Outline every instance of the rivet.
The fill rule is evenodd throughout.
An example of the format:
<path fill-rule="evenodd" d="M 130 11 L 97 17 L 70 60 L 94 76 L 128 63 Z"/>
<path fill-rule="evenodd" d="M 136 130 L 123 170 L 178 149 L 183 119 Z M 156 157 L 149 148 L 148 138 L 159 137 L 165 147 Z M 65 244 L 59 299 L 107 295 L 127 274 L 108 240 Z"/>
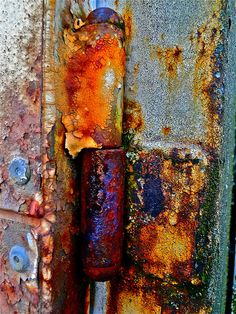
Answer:
<path fill-rule="evenodd" d="M 18 272 L 22 273 L 26 272 L 29 267 L 30 263 L 29 259 L 28 254 L 25 248 L 21 246 L 17 245 L 16 245 L 11 248 L 9 255 L 10 264 L 13 270 Z"/>
<path fill-rule="evenodd" d="M 16 158 L 12 160 L 9 167 L 9 171 L 11 179 L 17 184 L 22 185 L 26 184 L 29 181 L 31 173 L 28 163 L 25 159 L 21 158 Z"/>

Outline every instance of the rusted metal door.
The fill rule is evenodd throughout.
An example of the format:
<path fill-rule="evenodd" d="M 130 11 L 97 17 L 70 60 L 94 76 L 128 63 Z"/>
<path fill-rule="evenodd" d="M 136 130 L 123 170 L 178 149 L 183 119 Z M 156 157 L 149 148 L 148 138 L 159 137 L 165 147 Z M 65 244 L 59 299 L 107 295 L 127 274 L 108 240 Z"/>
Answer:
<path fill-rule="evenodd" d="M 235 92 L 235 0 L 166 1 L 160 0 L 89 1 L 61 0 L 11 1 L 1 0 L 0 5 L 0 69 L 1 73 L 0 152 L 0 313 L 91 313 L 95 314 L 172 313 L 225 313 L 228 244 L 230 217 L 234 136 Z M 101 282 L 89 279 L 83 272 L 82 258 L 83 242 L 81 238 L 81 201 L 89 189 L 81 184 L 81 177 L 89 176 L 89 171 L 79 152 L 82 148 L 101 148 L 99 135 L 103 132 L 114 140 L 111 148 L 122 146 L 126 153 L 125 176 L 124 238 L 122 266 L 119 273 L 109 281 Z M 86 18 L 91 11 L 100 6 L 110 7 L 124 19 L 126 66 L 123 74 L 124 60 L 111 49 L 112 39 L 108 36 L 103 58 L 85 55 L 78 44 L 92 39 L 89 45 L 101 51 L 104 47 L 102 41 L 88 31 L 76 32 L 86 26 Z M 100 101 L 92 89 L 101 87 L 98 76 L 106 63 L 106 52 L 114 64 L 115 74 L 125 79 L 123 96 L 123 82 L 117 87 L 115 99 L 119 102 L 124 95 L 123 132 L 122 143 L 116 143 L 122 128 L 116 123 L 116 133 L 106 133 L 107 112 L 94 110 L 94 104 Z M 76 88 L 85 110 L 78 113 L 72 111 Z M 85 88 L 81 80 L 76 83 L 74 78 L 88 75 L 90 84 Z M 84 70 L 89 62 L 97 69 L 89 73 Z M 108 73 L 106 84 L 112 81 L 112 75 Z M 119 111 L 116 115 L 121 119 L 122 115 Z M 97 137 L 90 135 L 97 132 Z M 118 25 L 113 18 L 112 23 Z"/>

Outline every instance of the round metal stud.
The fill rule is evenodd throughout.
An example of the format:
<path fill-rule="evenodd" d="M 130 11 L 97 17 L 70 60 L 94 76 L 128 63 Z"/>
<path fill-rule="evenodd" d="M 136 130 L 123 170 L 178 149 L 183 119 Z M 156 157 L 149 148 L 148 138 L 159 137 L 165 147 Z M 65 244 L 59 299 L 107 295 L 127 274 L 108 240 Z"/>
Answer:
<path fill-rule="evenodd" d="M 9 169 L 9 173 L 12 180 L 16 183 L 20 185 L 24 185 L 25 184 L 29 181 L 31 173 L 30 170 L 28 163 L 25 159 L 21 158 L 14 158 L 10 164 Z"/>
<path fill-rule="evenodd" d="M 29 267 L 30 263 L 29 257 L 27 252 L 25 248 L 21 246 L 17 245 L 16 245 L 12 247 L 9 254 L 9 258 L 10 264 L 13 270 L 19 272 L 23 273 L 26 272 Z"/>

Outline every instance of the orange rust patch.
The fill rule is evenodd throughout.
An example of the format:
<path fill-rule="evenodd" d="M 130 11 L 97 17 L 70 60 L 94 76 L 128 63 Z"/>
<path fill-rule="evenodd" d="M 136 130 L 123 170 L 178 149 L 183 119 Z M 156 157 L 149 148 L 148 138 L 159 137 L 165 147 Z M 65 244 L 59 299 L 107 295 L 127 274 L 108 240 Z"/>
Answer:
<path fill-rule="evenodd" d="M 115 117 L 112 116 L 112 107 L 115 100 L 114 94 L 116 89 L 122 88 L 122 84 L 124 75 L 125 53 L 117 34 L 114 33 L 114 27 L 111 25 L 100 24 L 98 25 L 88 25 L 81 28 L 76 34 L 67 29 L 64 32 L 65 45 L 63 45 L 59 51 L 61 58 L 65 60 L 65 66 L 59 69 L 59 76 L 64 77 L 64 80 L 60 78 L 61 84 L 58 84 L 58 92 L 60 108 L 63 113 L 62 121 L 66 129 L 66 147 L 74 158 L 82 148 L 101 148 L 102 140 L 96 139 L 95 133 L 97 129 L 103 131 L 107 129 L 107 133 L 115 131 L 109 129 L 109 124 L 111 119 L 120 120 L 119 113 L 115 113 Z M 100 38 L 96 35 L 99 34 Z"/>
<path fill-rule="evenodd" d="M 162 281 L 153 280 L 153 278 L 141 276 L 139 268 L 131 266 L 130 270 L 133 272 L 130 276 L 129 270 L 122 275 L 125 277 L 119 277 L 119 279 L 108 282 L 107 285 L 108 295 L 107 314 L 112 314 L 117 313 L 121 314 L 134 313 L 157 314 L 159 313 L 164 314 L 173 314 L 171 313 L 180 314 L 186 313 L 197 314 L 206 314 L 211 312 L 209 308 L 201 305 L 201 302 L 192 302 L 188 294 L 187 289 L 179 289 Z"/>
<path fill-rule="evenodd" d="M 85 50 L 80 50 L 74 54 L 68 62 L 65 82 L 68 95 L 69 106 L 72 113 L 63 117 L 63 122 L 67 129 L 67 148 L 74 157 L 85 146 L 97 148 L 101 145 L 95 142 L 92 135 L 96 127 L 105 128 L 111 112 L 111 104 L 113 100 L 113 95 L 114 85 L 119 85 L 115 78 L 123 77 L 124 54 L 120 48 L 117 39 L 113 38 L 111 39 L 109 35 L 105 35 L 104 37 L 96 42 L 95 46 L 88 46 Z M 108 80 L 109 76 L 114 77 L 114 82 L 106 88 L 106 79 Z"/>
<path fill-rule="evenodd" d="M 143 259 L 148 261 L 148 263 L 144 263 L 143 266 L 146 273 L 149 273 L 159 277 L 160 278 L 164 278 L 166 274 L 174 274 L 176 270 L 175 268 L 177 263 L 183 263 L 187 262 L 186 267 L 182 276 L 189 276 L 191 272 L 191 264 L 188 263 L 191 258 L 193 250 L 193 239 L 191 231 L 186 230 L 186 225 L 180 222 L 177 226 L 164 225 L 160 225 L 150 224 L 142 228 L 140 232 L 140 239 L 141 243 L 144 243 L 145 247 L 143 251 Z M 188 224 L 188 228 L 190 227 Z"/>
<path fill-rule="evenodd" d="M 169 127 L 166 127 L 162 128 L 162 131 L 165 136 L 168 136 L 171 131 L 171 128 Z"/>
<path fill-rule="evenodd" d="M 177 71 L 178 67 L 182 62 L 183 61 L 182 57 L 183 49 L 178 46 L 175 47 L 163 48 L 158 47 L 152 51 L 151 56 L 154 58 L 156 55 L 160 62 L 162 62 L 167 72 L 168 76 L 172 78 L 176 78 L 177 76 Z"/>
<path fill-rule="evenodd" d="M 140 104 L 134 101 L 125 99 L 124 122 L 123 124 L 124 132 L 126 132 L 130 130 L 133 131 L 140 132 L 143 130 L 144 126 L 144 121 L 142 115 L 142 109 Z"/>
<path fill-rule="evenodd" d="M 138 294 L 132 291 L 124 290 L 125 291 L 121 291 L 117 304 L 118 309 L 118 313 L 146 313 L 161 314 L 162 312 L 162 308 L 157 303 L 155 299 L 151 293 L 147 294 L 142 293 L 141 289 Z"/>
<path fill-rule="evenodd" d="M 133 75 L 136 76 L 138 75 L 140 68 L 140 64 L 138 63 L 136 63 L 133 70 Z"/>

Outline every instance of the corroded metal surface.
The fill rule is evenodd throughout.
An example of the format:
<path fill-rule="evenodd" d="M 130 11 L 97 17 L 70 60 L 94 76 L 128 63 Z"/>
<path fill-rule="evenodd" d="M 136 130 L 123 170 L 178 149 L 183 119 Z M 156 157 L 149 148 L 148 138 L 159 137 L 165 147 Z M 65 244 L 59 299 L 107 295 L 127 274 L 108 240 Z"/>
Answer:
<path fill-rule="evenodd" d="M 1 1 L 0 9 L 1 13 L 0 29 L 0 39 L 1 43 L 0 48 L 1 100 L 0 121 L 1 119 L 0 138 L 0 180 L 1 186 L 0 203 L 0 207 L 5 208 L 12 209 L 16 211 L 20 210 L 26 212 L 31 200 L 40 188 L 40 132 L 41 108 L 40 104 L 41 90 L 41 82 L 42 42 L 41 38 L 42 30 L 42 0 L 32 2 L 28 1 L 22 1 L 18 4 L 13 1 Z M 24 187 L 15 184 L 15 180 L 11 176 L 8 169 L 12 161 L 15 157 L 20 157 L 26 160 L 29 164 L 32 174 L 30 181 Z"/>
<path fill-rule="evenodd" d="M 56 2 L 48 0 L 44 2 L 44 32 L 43 36 L 44 48 L 44 60 L 43 58 L 44 70 L 42 107 L 42 189 L 44 197 L 44 215 L 55 213 L 56 218 L 54 221 L 53 230 L 41 237 L 41 249 L 40 253 L 41 259 L 40 267 L 41 289 L 41 313 L 47 313 L 56 312 L 75 313 L 78 309 L 82 311 L 85 300 L 85 295 L 87 283 L 86 279 L 82 275 L 82 268 L 80 254 L 78 247 L 78 218 L 76 199 L 78 199 L 78 189 L 76 171 L 76 164 L 74 164 L 65 152 L 65 130 L 61 121 L 61 113 L 58 109 L 60 94 L 56 93 L 59 74 L 56 62 L 57 60 L 55 50 L 56 44 L 63 34 L 55 27 L 60 19 L 63 8 L 63 1 Z"/>
<path fill-rule="evenodd" d="M 38 216 L 37 213 L 31 213 L 32 209 L 40 206 L 42 198 L 40 191 L 41 173 L 40 165 L 41 155 L 40 151 L 41 131 L 41 89 L 42 71 L 41 67 L 42 59 L 42 28 L 43 4 L 41 0 L 32 2 L 25 0 L 20 2 L 10 1 L 0 1 L 0 73 L 1 77 L 0 92 L 0 122 L 0 200 L 0 275 L 0 313 L 24 313 L 29 312 L 34 313 L 38 311 L 40 298 L 38 278 L 38 247 L 37 232 L 42 220 L 23 216 L 30 214 Z M 24 262 L 22 258 L 26 261 L 21 271 L 20 263 Z M 36 227 L 35 233 L 31 232 Z M 21 251 L 15 250 L 20 247 Z"/>
<path fill-rule="evenodd" d="M 124 207 L 124 188 L 125 166 L 125 153 L 123 149 L 105 149 L 101 150 L 91 150 L 83 152 L 82 163 L 81 194 L 81 219 L 80 230 L 82 238 L 81 243 L 83 266 L 85 273 L 91 278 L 98 281 L 108 280 L 114 276 L 120 269 L 122 257 L 123 245 L 123 235 L 124 227 L 123 223 Z"/>
<path fill-rule="evenodd" d="M 206 157 L 200 150 L 196 150 L 194 155 L 190 150 L 172 149 L 166 155 L 161 151 L 156 150 L 147 152 L 143 151 L 139 153 L 128 153 L 127 186 L 128 195 L 127 200 L 127 213 L 129 222 L 127 226 L 127 251 L 131 258 L 140 268 L 144 274 L 155 277 L 174 284 L 186 282 L 190 282 L 194 285 L 199 285 L 204 275 L 203 270 L 203 259 L 200 258 L 196 261 L 195 253 L 197 253 L 198 240 L 195 239 L 197 230 L 199 226 L 199 217 L 205 214 L 203 208 L 201 211 L 200 207 L 204 202 L 204 195 L 206 191 L 207 178 L 206 177 L 208 162 Z"/>
<path fill-rule="evenodd" d="M 122 13 L 126 28 L 126 40 L 127 66 L 125 91 L 124 144 L 127 149 L 128 164 L 127 169 L 128 194 L 127 203 L 127 249 L 123 272 L 120 278 L 107 284 L 103 291 L 107 301 L 102 304 L 104 313 L 125 313 L 129 312 L 162 313 L 218 313 L 224 311 L 225 276 L 219 276 L 218 267 L 222 274 L 226 259 L 227 230 L 220 226 L 229 223 L 229 203 L 230 197 L 229 184 L 221 183 L 231 179 L 230 164 L 232 149 L 232 133 L 226 125 L 229 112 L 234 112 L 232 103 L 227 103 L 233 92 L 232 80 L 226 92 L 227 55 L 226 37 L 229 25 L 226 1 L 130 1 L 108 1 L 100 1 Z M 100 292 L 95 290 L 95 299 L 93 313 L 100 309 L 96 297 Z M 222 162 L 225 158 L 229 161 L 222 167 Z M 223 181 L 222 174 L 226 171 L 227 175 Z M 228 122 L 233 129 L 232 119 Z M 225 194 L 225 202 L 220 196 Z M 226 150 L 222 156 L 222 147 Z M 222 146 L 223 134 L 225 141 Z M 218 245 L 222 251 L 218 252 Z"/>
<path fill-rule="evenodd" d="M 0 196 L 1 240 L 5 248 L 1 252 L 1 308 L 5 312 L 82 313 L 90 308 L 91 313 L 216 313 L 224 313 L 226 250 L 229 210 L 232 143 L 228 140 L 232 137 L 233 95 L 233 70 L 226 63 L 228 56 L 226 40 L 232 30 L 233 22 L 228 17 L 235 8 L 234 0 L 183 1 L 145 0 L 70 1 L 58 0 L 7 2 L 1 1 L 0 60 L 1 82 L 0 173 L 1 191 Z M 65 149 L 65 122 L 63 118 L 69 109 L 68 95 L 70 88 L 65 89 L 65 60 L 72 65 L 67 53 L 75 48 L 72 34 L 66 31 L 69 27 L 81 27 L 88 13 L 95 9 L 95 4 L 109 6 L 121 14 L 125 23 L 127 66 L 125 86 L 124 145 L 127 151 L 127 175 L 128 185 L 126 225 L 127 245 L 121 275 L 110 282 L 102 284 L 92 283 L 88 289 L 88 281 L 82 272 L 79 231 L 78 190 L 77 162 L 72 160 Z M 39 268 L 31 268 L 28 274 L 11 270 L 8 258 L 11 249 L 14 245 L 23 246 L 36 266 L 40 255 Z M 18 158 L 25 161 L 31 171 L 17 171 L 14 161 Z M 234 42 L 233 35 L 229 41 L 229 55 Z M 114 67 L 119 73 L 120 60 Z M 41 86 L 42 75 L 41 62 L 43 63 L 43 86 Z M 42 18 L 43 14 L 44 33 L 42 38 Z M 16 234 L 22 236 L 20 241 L 16 241 Z M 94 124 L 91 131 L 88 126 L 89 136 L 94 130 Z M 40 106 L 42 88 L 42 112 Z M 84 91 L 80 96 L 87 96 Z"/>
<path fill-rule="evenodd" d="M 37 246 L 38 244 L 31 233 L 31 228 L 27 225 L 6 220 L 1 222 L 0 232 L 1 248 L 1 256 L 0 263 L 1 267 L 0 278 L 0 303 L 1 313 L 12 313 L 16 311 L 20 313 L 24 313 L 29 311 L 32 313 L 36 313 L 38 308 L 39 300 L 40 302 L 38 279 L 38 250 Z M 11 258 L 10 254 L 12 249 L 16 245 L 21 247 L 26 250 L 28 260 L 27 264 L 27 268 L 20 272 L 16 271 L 11 262 Z"/>
<path fill-rule="evenodd" d="M 122 23 L 114 13 L 110 18 L 115 23 L 100 21 L 99 18 L 90 14 L 85 22 L 80 22 L 81 26 L 74 20 L 74 28 L 69 24 L 64 26 L 63 33 L 64 42 L 58 48 L 59 58 L 65 61 L 60 63 L 60 74 L 58 77 L 58 92 L 59 108 L 62 113 L 62 121 L 66 129 L 66 137 L 65 146 L 74 158 L 82 148 L 118 147 L 121 145 L 122 123 L 123 101 L 123 85 L 125 58 L 125 54 L 123 44 L 123 31 L 117 27 L 118 23 Z M 105 14 L 105 19 L 109 19 Z"/>

